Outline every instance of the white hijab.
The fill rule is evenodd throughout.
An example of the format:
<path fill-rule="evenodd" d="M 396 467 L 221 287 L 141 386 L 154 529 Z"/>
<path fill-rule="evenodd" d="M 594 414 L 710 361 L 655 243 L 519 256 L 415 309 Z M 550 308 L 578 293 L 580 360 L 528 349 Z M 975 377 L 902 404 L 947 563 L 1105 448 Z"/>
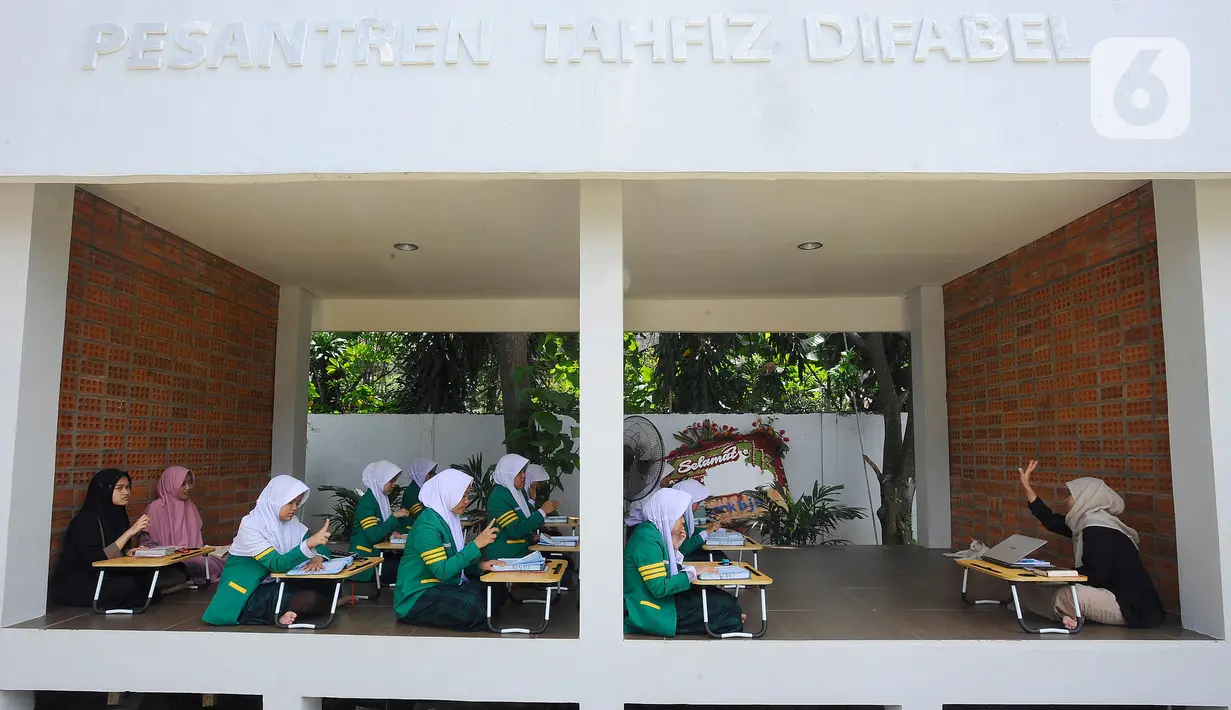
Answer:
<path fill-rule="evenodd" d="M 672 539 L 672 530 L 676 521 L 688 514 L 692 502 L 689 493 L 671 488 L 658 490 L 645 499 L 642 511 L 646 519 L 658 528 L 668 552 L 669 575 L 674 575 L 678 573 L 682 557 Z"/>
<path fill-rule="evenodd" d="M 402 472 L 400 468 L 386 459 L 369 464 L 362 473 L 362 481 L 375 498 L 379 506 L 382 521 L 387 520 L 391 514 L 391 505 L 388 497 L 384 490 L 384 486 L 390 481 L 397 477 Z"/>
<path fill-rule="evenodd" d="M 685 479 L 671 488 L 690 494 L 692 505 L 703 501 L 710 497 L 708 489 L 702 484 L 694 479 Z M 694 531 L 695 524 L 690 509 L 689 514 L 684 516 L 687 532 L 690 538 Z"/>
<path fill-rule="evenodd" d="M 409 470 L 409 476 L 418 487 L 422 489 L 426 482 L 428 474 L 438 465 L 436 462 L 425 458 L 417 458 L 411 462 Z"/>
<path fill-rule="evenodd" d="M 448 524 L 453 540 L 455 553 L 460 552 L 466 543 L 460 517 L 452 510 L 461 500 L 472 481 L 471 476 L 455 469 L 450 468 L 442 471 L 427 481 L 420 492 L 419 499 L 424 506 L 434 511 Z"/>
<path fill-rule="evenodd" d="M 634 527 L 647 519 L 642 510 L 645 503 L 652 493 L 643 498 L 630 504 L 629 510 L 625 520 L 626 527 Z M 659 484 L 674 472 L 674 468 L 669 464 L 664 462 L 662 472 L 659 478 Z"/>
<path fill-rule="evenodd" d="M 301 505 L 306 502 L 310 489 L 301 481 L 289 475 L 282 474 L 273 477 L 260 494 L 253 510 L 243 518 L 230 549 L 230 554 L 242 557 L 254 557 L 273 546 L 278 554 L 283 554 L 301 545 L 308 528 L 296 517 L 284 522 L 280 518 L 281 507 L 302 496 Z"/>
<path fill-rule="evenodd" d="M 495 483 L 507 489 L 518 506 L 523 516 L 530 516 L 530 510 L 520 489 L 514 484 L 514 480 L 518 474 L 529 462 L 528 458 L 515 454 L 506 454 L 498 460 L 494 474 Z"/>
<path fill-rule="evenodd" d="M 1135 546 L 1139 546 L 1139 537 L 1136 531 L 1122 522 L 1118 517 L 1124 510 L 1124 500 L 1102 480 L 1097 478 L 1086 477 L 1069 481 L 1066 485 L 1074 499 L 1074 504 L 1064 517 L 1073 535 L 1076 566 L 1083 565 L 1083 531 L 1089 527 L 1104 527 L 1117 530 L 1128 537 Z"/>
<path fill-rule="evenodd" d="M 535 464 L 531 464 L 526 467 L 526 478 L 524 488 L 525 496 L 529 504 L 535 503 L 531 494 L 531 487 L 533 483 L 548 481 L 549 477 L 545 469 L 541 465 Z"/>

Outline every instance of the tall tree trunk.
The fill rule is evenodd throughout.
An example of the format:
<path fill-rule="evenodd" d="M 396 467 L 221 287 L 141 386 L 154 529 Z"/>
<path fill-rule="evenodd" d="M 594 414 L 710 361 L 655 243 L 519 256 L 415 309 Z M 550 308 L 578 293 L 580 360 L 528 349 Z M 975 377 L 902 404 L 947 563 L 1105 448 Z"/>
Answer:
<path fill-rule="evenodd" d="M 497 347 L 506 439 L 513 430 L 527 425 L 527 416 L 519 394 L 529 383 L 514 377 L 514 373 L 520 368 L 526 367 L 529 363 L 529 333 L 499 333 Z M 510 449 L 508 453 L 525 453 Z"/>
<path fill-rule="evenodd" d="M 881 490 L 881 504 L 877 510 L 882 532 L 881 544 L 897 545 L 911 544 L 913 540 L 912 512 L 915 489 L 913 418 L 909 416 L 904 437 L 902 422 L 904 398 L 898 394 L 882 333 L 871 333 L 866 335 L 852 335 L 852 341 L 872 366 L 877 385 L 877 393 L 872 402 L 872 409 L 883 417 L 884 435 L 881 467 L 876 471 Z"/>

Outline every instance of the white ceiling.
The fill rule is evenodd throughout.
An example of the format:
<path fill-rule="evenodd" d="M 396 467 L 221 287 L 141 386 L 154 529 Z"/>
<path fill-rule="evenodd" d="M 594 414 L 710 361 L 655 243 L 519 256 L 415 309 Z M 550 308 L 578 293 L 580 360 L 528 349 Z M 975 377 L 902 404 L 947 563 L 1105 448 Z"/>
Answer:
<path fill-rule="evenodd" d="M 709 180 L 625 181 L 624 196 L 625 259 L 633 297 L 807 297 L 849 295 L 900 295 L 919 285 L 942 284 L 1001 256 L 1134 189 L 1141 181 Z M 323 297 L 436 298 L 497 297 L 574 297 L 578 288 L 577 180 L 514 180 L 353 181 L 246 184 L 133 184 L 89 186 L 89 190 L 212 252 L 277 283 L 302 286 Z M 801 253 L 795 245 L 809 240 L 825 243 L 822 250 Z M 391 244 L 406 241 L 422 246 L 416 253 L 396 252 Z"/>

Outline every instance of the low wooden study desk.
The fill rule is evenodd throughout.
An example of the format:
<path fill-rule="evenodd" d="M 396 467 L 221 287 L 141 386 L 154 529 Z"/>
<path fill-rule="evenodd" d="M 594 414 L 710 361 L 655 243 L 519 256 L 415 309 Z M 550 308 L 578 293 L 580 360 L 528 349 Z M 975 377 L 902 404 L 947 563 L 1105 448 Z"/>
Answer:
<path fill-rule="evenodd" d="M 743 562 L 733 562 L 726 566 L 738 566 L 749 570 L 751 577 L 743 579 L 725 579 L 704 580 L 699 578 L 691 584 L 701 588 L 703 605 L 703 619 L 707 633 L 713 638 L 759 638 L 766 633 L 768 625 L 766 599 L 766 588 L 774 583 L 772 579 L 747 563 Z M 708 587 L 733 587 L 731 586 L 760 587 L 762 626 L 758 632 L 752 633 L 744 631 L 716 634 L 709 628 L 708 607 L 706 592 Z M 698 575 L 708 570 L 723 566 L 721 562 L 696 562 L 690 564 L 697 569 Z"/>
<path fill-rule="evenodd" d="M 161 569 L 197 557 L 211 553 L 215 548 L 207 546 L 161 557 L 133 557 L 125 556 L 94 562 L 92 566 L 100 570 L 93 600 L 93 608 L 96 613 L 105 614 L 138 614 L 147 610 L 154 594 Z M 106 569 L 125 569 L 130 570 L 149 569 L 154 571 L 145 603 L 140 609 L 100 609 L 98 605 Z M 206 564 L 206 579 L 209 580 L 209 568 Z"/>
<path fill-rule="evenodd" d="M 571 528 L 571 536 L 576 536 L 579 525 L 579 517 L 573 516 L 545 516 L 548 518 L 556 517 L 554 518 L 566 517 L 567 519 L 565 523 L 545 521 L 543 527 L 557 527 L 565 524 Z"/>
<path fill-rule="evenodd" d="M 401 556 L 404 552 L 406 544 L 406 537 L 402 542 L 384 541 L 373 546 L 376 551 L 382 555 L 382 562 L 378 565 L 375 574 L 375 580 L 377 591 L 375 598 L 379 598 L 382 589 L 383 555 L 385 553 L 395 554 Z"/>
<path fill-rule="evenodd" d="M 533 584 L 546 586 L 546 597 L 544 617 L 542 625 L 536 629 L 516 628 L 497 629 L 492 624 L 492 596 L 491 587 L 487 587 L 487 628 L 494 633 L 505 634 L 510 633 L 537 634 L 545 632 L 550 622 L 551 595 L 554 586 L 557 590 L 569 561 L 561 559 L 555 559 L 547 562 L 545 570 L 541 572 L 488 572 L 481 577 L 480 581 L 487 584 Z"/>
<path fill-rule="evenodd" d="M 374 557 L 357 557 L 351 565 L 337 574 L 271 574 L 270 576 L 279 582 L 278 596 L 275 609 L 274 619 L 277 626 L 286 629 L 304 628 L 309 629 L 324 629 L 332 623 L 336 612 L 336 608 L 343 582 L 361 573 L 378 567 L 383 562 L 383 555 Z M 322 624 L 307 623 L 297 621 L 288 625 L 283 625 L 280 621 L 282 597 L 287 580 L 304 581 L 332 581 L 336 583 L 328 619 Z"/>
<path fill-rule="evenodd" d="M 752 551 L 754 556 L 753 565 L 754 568 L 759 568 L 759 562 L 758 555 L 759 551 L 763 550 L 764 546 L 752 540 L 745 535 L 743 545 L 737 546 L 709 545 L 708 543 L 702 546 L 702 549 L 710 553 L 710 562 L 714 561 L 712 553 L 716 551 L 727 552 L 739 551 L 739 562 L 742 562 L 742 557 L 745 550 Z"/>
<path fill-rule="evenodd" d="M 576 553 L 580 553 L 580 542 L 575 545 L 566 546 L 558 545 L 544 545 L 538 544 L 529 546 L 528 550 L 537 551 L 541 553 L 555 553 L 559 554 Z"/>
<path fill-rule="evenodd" d="M 961 594 L 963 601 L 971 605 L 1005 603 L 998 600 L 970 600 L 967 596 L 968 573 L 972 570 L 990 577 L 1009 583 L 1013 607 L 1020 627 L 1027 633 L 1040 634 L 1052 633 L 1065 634 L 1075 634 L 1081 631 L 1084 624 L 1077 593 L 1076 585 L 1088 581 L 1086 576 L 1048 577 L 1034 574 L 1027 569 L 1007 567 L 986 560 L 976 559 L 957 559 L 957 564 L 963 568 Z M 1024 620 L 1022 607 L 1017 590 L 1017 584 L 1067 585 L 1073 597 L 1077 626 L 1071 630 L 1062 627 L 1048 627 L 1034 628 L 1027 625 Z"/>

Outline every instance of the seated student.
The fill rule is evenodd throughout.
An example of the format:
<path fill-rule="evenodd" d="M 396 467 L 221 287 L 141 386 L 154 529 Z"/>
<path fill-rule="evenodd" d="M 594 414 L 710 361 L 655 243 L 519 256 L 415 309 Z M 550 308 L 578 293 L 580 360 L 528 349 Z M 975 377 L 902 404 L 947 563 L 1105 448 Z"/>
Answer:
<path fill-rule="evenodd" d="M 182 466 L 172 466 L 165 469 L 158 482 L 157 491 L 158 498 L 149 505 L 146 511 L 149 521 L 149 528 L 140 535 L 139 543 L 143 546 L 177 546 L 189 548 L 200 548 L 204 546 L 202 531 L 203 525 L 199 510 L 191 498 L 191 492 L 194 486 L 194 476 L 191 470 Z M 219 580 L 224 563 L 222 558 L 207 555 L 188 559 L 183 563 L 194 585 L 200 587 Z"/>
<path fill-rule="evenodd" d="M 469 507 L 472 478 L 461 471 L 446 469 L 427 481 L 419 496 L 425 508 L 411 530 L 398 572 L 400 583 L 395 587 L 394 608 L 399 620 L 406 623 L 465 631 L 481 630 L 486 624 L 486 590 L 478 580 L 481 574 L 491 570 L 496 562 L 482 559 L 481 550 L 496 538 L 496 528 L 492 522 L 470 542 L 466 543 L 459 515 Z"/>
<path fill-rule="evenodd" d="M 427 480 L 436 475 L 438 464 L 434 461 L 424 458 L 417 458 L 411 462 L 409 470 L 410 481 L 402 493 L 401 506 L 409 511 L 409 516 L 405 518 L 402 532 L 409 531 L 414 521 L 424 508 L 419 499 L 420 493 Z"/>
<path fill-rule="evenodd" d="M 307 569 L 320 569 L 330 553 L 326 546 L 330 537 L 328 520 L 312 535 L 295 515 L 308 497 L 309 489 L 304 483 L 288 475 L 276 475 L 263 489 L 253 510 L 244 517 L 234 540 L 216 592 L 203 616 L 203 622 L 213 625 L 266 625 L 275 623 L 279 586 L 270 574 L 287 572 L 308 561 Z M 327 613 L 331 605 L 324 586 L 307 582 L 287 582 L 282 598 L 280 624 L 290 624 L 303 615 Z M 339 605 L 353 604 L 353 596 L 339 600 Z"/>
<path fill-rule="evenodd" d="M 378 554 L 374 546 L 388 539 L 390 535 L 403 529 L 403 522 L 410 514 L 404 507 L 392 511 L 389 496 L 402 470 L 386 459 L 369 464 L 362 472 L 362 481 L 367 489 L 356 504 L 350 537 L 349 551 L 359 556 L 374 556 Z M 396 581 L 397 565 L 383 565 L 382 583 L 392 584 Z M 375 575 L 374 569 L 353 576 L 354 581 L 362 583 L 373 582 Z"/>
<path fill-rule="evenodd" d="M 684 516 L 690 515 L 691 497 L 686 492 L 672 489 L 660 489 L 649 496 L 641 507 L 646 520 L 636 526 L 625 548 L 623 578 L 624 584 L 625 630 L 672 638 L 678 634 L 705 634 L 701 595 L 686 594 L 697 574 L 695 569 L 682 564 L 679 547 L 685 540 Z M 710 627 L 716 634 L 742 630 L 745 618 L 736 600 L 724 590 L 714 588 L 706 592 Z"/>
<path fill-rule="evenodd" d="M 525 481 L 523 489 L 527 503 L 532 506 L 536 505 L 539 483 L 548 482 L 549 476 L 544 468 L 540 465 L 531 463 L 527 465 L 525 469 Z"/>
<path fill-rule="evenodd" d="M 138 548 L 125 549 L 137 536 L 148 528 L 150 520 L 146 514 L 130 525 L 126 507 L 130 497 L 131 481 L 127 473 L 116 469 L 103 469 L 94 475 L 86 492 L 86 499 L 79 513 L 70 521 L 51 584 L 53 601 L 70 606 L 89 606 L 93 604 L 99 571 L 92 566 L 97 561 L 133 555 Z M 107 569 L 98 602 L 103 609 L 140 608 L 145 604 L 154 572 L 148 569 Z M 171 590 L 178 590 L 187 582 L 187 573 L 180 564 L 160 570 L 160 589 L 155 591 L 151 604 L 161 601 L 162 585 Z"/>
<path fill-rule="evenodd" d="M 499 531 L 496 542 L 484 549 L 484 559 L 513 558 L 528 555 L 531 537 L 543 525 L 545 517 L 555 512 L 559 506 L 559 501 L 549 500 L 539 509 L 532 511 L 523 494 L 525 483 L 525 470 L 529 463 L 525 457 L 515 454 L 507 454 L 498 461 L 494 475 L 495 485 L 489 495 L 487 503 L 487 517 L 489 521 L 494 521 Z"/>
<path fill-rule="evenodd" d="M 710 535 L 720 530 L 728 516 L 719 516 L 709 522 L 704 529 L 696 530 L 693 512 L 699 510 L 706 499 L 710 497 L 708 489 L 701 483 L 693 479 L 686 479 L 674 485 L 672 489 L 682 491 L 689 494 L 692 502 L 689 511 L 684 517 L 686 525 L 686 538 L 679 548 L 686 561 L 705 561 L 709 559 L 709 554 L 702 549 Z M 715 559 L 725 559 L 726 555 L 721 552 L 714 552 Z"/>
<path fill-rule="evenodd" d="M 1037 461 L 1030 461 L 1025 470 L 1019 469 L 1020 477 L 1031 511 L 1050 532 L 1073 539 L 1077 571 L 1088 578 L 1088 583 L 1076 585 L 1081 614 L 1087 621 L 1138 628 L 1153 627 L 1165 622 L 1166 612 L 1138 552 L 1138 533 L 1116 517 L 1124 511 L 1123 499 L 1098 478 L 1079 478 L 1066 483 L 1069 493 L 1064 516 L 1053 512 L 1036 494 L 1031 484 L 1031 475 L 1037 466 Z M 1031 610 L 1044 617 L 1060 620 L 1067 629 L 1077 627 L 1071 589 L 1066 586 L 1050 589 L 1031 586 L 1026 602 Z"/>

